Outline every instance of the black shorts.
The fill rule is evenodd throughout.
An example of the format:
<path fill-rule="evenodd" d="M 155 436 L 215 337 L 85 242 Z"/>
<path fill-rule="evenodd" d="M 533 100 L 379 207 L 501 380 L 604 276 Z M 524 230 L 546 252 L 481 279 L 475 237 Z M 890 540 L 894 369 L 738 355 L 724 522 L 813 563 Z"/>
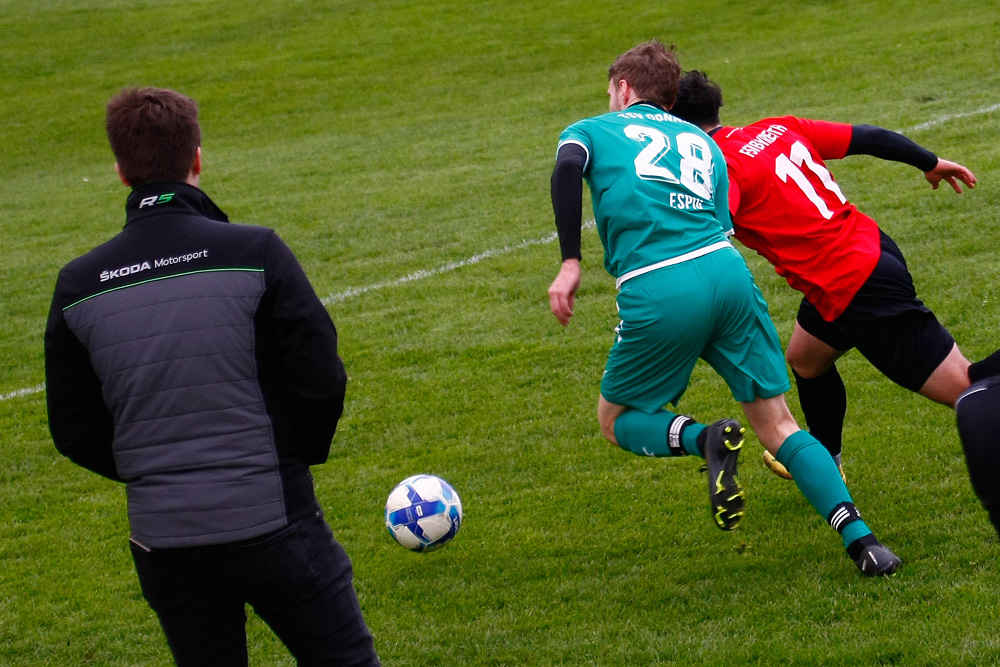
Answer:
<path fill-rule="evenodd" d="M 803 298 L 797 317 L 798 324 L 806 331 L 833 348 L 844 352 L 854 347 L 888 378 L 907 389 L 917 392 L 950 352 L 956 341 L 916 295 L 913 281 L 901 252 L 892 239 L 881 230 L 881 254 L 876 267 L 842 314 L 832 322 L 825 322 L 813 304 Z"/>

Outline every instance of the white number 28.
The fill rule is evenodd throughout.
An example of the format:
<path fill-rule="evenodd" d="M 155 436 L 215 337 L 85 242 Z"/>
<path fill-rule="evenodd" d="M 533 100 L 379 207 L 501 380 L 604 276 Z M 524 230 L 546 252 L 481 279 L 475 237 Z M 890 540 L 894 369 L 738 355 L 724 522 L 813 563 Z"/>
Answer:
<path fill-rule="evenodd" d="M 681 158 L 680 165 L 681 173 L 679 177 L 660 163 L 672 148 L 670 138 L 657 129 L 633 124 L 626 127 L 624 131 L 628 138 L 641 142 L 649 142 L 634 160 L 636 173 L 642 179 L 681 184 L 697 196 L 709 201 L 712 196 L 711 176 L 712 172 L 712 163 L 710 149 L 704 137 L 691 133 L 682 133 L 676 136 L 676 149 Z"/>

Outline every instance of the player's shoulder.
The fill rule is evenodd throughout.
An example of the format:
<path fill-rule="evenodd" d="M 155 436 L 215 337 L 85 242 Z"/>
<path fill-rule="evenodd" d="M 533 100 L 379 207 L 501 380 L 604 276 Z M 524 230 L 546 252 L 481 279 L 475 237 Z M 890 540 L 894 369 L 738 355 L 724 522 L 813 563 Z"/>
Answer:
<path fill-rule="evenodd" d="M 760 119 L 746 125 L 737 127 L 723 127 L 712 134 L 713 138 L 723 149 L 727 155 L 737 153 L 743 154 L 749 152 L 751 158 L 763 148 L 790 136 L 802 136 L 800 118 L 793 116 L 779 116 Z"/>
<path fill-rule="evenodd" d="M 786 132 L 792 132 L 805 137 L 826 137 L 832 135 L 850 134 L 853 125 L 829 120 L 809 118 L 791 115 L 758 120 L 754 125 L 763 127 L 772 126 L 782 129 Z"/>
<path fill-rule="evenodd" d="M 574 122 L 565 127 L 559 135 L 559 145 L 561 146 L 567 142 L 571 142 L 580 143 L 589 141 L 589 136 L 592 134 L 595 123 L 595 117 L 589 117 Z"/>
<path fill-rule="evenodd" d="M 595 131 L 598 128 L 602 128 L 616 123 L 618 118 L 618 114 L 614 112 L 605 112 L 605 113 L 583 118 L 572 123 L 565 128 L 563 133 L 572 133 L 574 132 L 584 134 Z"/>
<path fill-rule="evenodd" d="M 601 142 L 601 138 L 613 133 L 620 124 L 620 120 L 615 112 L 607 112 L 602 114 L 581 119 L 569 125 L 560 133 L 559 138 L 558 149 L 567 144 L 577 144 L 583 147 L 589 154 L 591 145 Z"/>
<path fill-rule="evenodd" d="M 757 120 L 739 129 L 744 136 L 756 136 L 762 133 L 784 133 L 790 131 L 796 132 L 800 130 L 803 119 L 799 117 L 791 115 L 768 117 Z"/>

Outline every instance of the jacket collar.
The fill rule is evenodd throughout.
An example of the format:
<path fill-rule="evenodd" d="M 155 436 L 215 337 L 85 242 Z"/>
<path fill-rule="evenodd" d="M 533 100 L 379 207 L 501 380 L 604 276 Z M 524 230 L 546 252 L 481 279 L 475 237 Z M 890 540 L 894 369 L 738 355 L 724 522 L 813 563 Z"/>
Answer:
<path fill-rule="evenodd" d="M 126 226 L 138 220 L 143 220 L 163 213 L 167 213 L 198 216 L 221 222 L 229 222 L 228 216 L 199 188 L 180 182 L 162 182 L 147 184 L 134 188 L 128 198 L 126 205 Z"/>

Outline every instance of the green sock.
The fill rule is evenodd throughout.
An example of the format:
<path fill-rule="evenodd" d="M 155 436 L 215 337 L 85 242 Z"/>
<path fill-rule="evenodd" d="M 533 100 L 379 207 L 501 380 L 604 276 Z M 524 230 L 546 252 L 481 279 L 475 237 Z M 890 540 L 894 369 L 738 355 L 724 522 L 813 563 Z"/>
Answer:
<path fill-rule="evenodd" d="M 777 452 L 776 458 L 792 475 L 801 492 L 823 518 L 829 522 L 832 512 L 843 503 L 853 503 L 849 493 L 830 454 L 821 443 L 805 431 L 800 430 L 787 438 Z M 841 534 L 845 548 L 855 541 L 873 533 L 863 520 L 857 519 L 844 526 Z"/>
<path fill-rule="evenodd" d="M 697 437 L 706 427 L 693 421 L 688 417 L 677 415 L 667 410 L 662 410 L 656 413 L 650 414 L 634 409 L 630 409 L 619 415 L 614 424 L 614 431 L 620 447 L 639 455 L 660 457 L 679 456 L 685 454 L 702 455 L 697 443 Z M 680 448 L 677 447 L 676 438 L 674 447 L 671 447 L 670 431 L 672 427 L 680 430 Z"/>

